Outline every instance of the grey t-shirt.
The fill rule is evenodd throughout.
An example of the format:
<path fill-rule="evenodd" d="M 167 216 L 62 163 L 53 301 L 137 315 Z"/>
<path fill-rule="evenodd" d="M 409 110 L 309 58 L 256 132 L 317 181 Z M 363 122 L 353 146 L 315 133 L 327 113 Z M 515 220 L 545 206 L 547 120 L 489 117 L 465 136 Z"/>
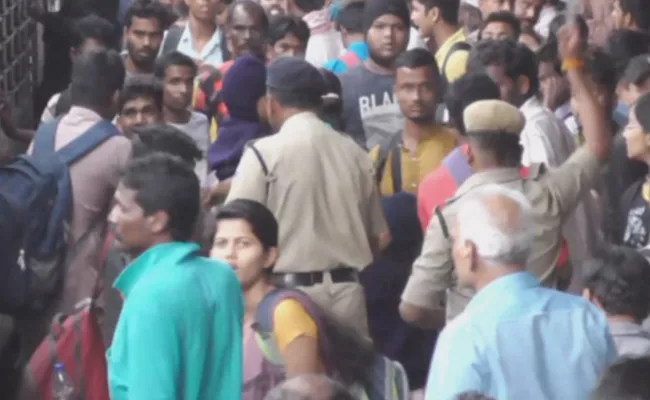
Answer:
<path fill-rule="evenodd" d="M 193 112 L 188 122 L 184 124 L 180 124 L 170 123 L 170 125 L 179 129 L 185 133 L 194 140 L 204 157 L 196 164 L 195 171 L 200 181 L 202 186 L 205 186 L 208 172 L 207 159 L 207 152 L 210 144 L 209 133 L 209 125 L 207 117 L 201 113 Z"/>
<path fill-rule="evenodd" d="M 343 92 L 343 117 L 346 132 L 361 144 L 370 149 L 402 130 L 404 125 L 404 118 L 396 101 L 393 93 L 394 75 L 382 75 L 368 70 L 366 66 L 362 64 L 346 72 L 340 76 Z"/>

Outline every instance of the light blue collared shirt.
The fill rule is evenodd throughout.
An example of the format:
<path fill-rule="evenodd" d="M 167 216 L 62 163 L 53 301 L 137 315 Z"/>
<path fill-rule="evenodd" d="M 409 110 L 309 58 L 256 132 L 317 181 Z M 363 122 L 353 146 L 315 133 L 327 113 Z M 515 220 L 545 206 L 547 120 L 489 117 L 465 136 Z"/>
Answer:
<path fill-rule="evenodd" d="M 221 44 L 221 30 L 217 28 L 210 40 L 207 42 L 200 53 L 194 48 L 193 43 L 192 35 L 188 24 L 185 28 L 181 36 L 180 40 L 176 49 L 180 52 L 196 60 L 200 60 L 207 64 L 217 67 L 224 62 Z"/>
<path fill-rule="evenodd" d="M 476 391 L 499 400 L 586 400 L 596 386 L 600 376 L 617 357 L 615 346 L 609 332 L 605 315 L 593 305 L 580 297 L 541 287 L 537 279 L 527 271 L 504 276 L 489 284 L 475 295 L 461 315 L 448 324 L 439 336 L 429 374 L 426 391 L 426 400 L 455 400 L 458 394 L 468 391 Z"/>

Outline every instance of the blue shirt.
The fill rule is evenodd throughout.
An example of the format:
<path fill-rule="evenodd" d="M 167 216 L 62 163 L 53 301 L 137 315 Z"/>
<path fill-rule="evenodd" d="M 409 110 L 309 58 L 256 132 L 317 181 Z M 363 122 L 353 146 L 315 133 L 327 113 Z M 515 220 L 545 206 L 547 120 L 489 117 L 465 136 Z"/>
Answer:
<path fill-rule="evenodd" d="M 112 346 L 108 353 L 109 386 L 112 400 L 166 399 L 170 400 L 185 399 L 207 400 L 220 399 L 242 399 L 242 342 L 243 300 L 239 281 L 231 267 L 224 263 L 198 256 L 199 246 L 193 243 L 172 242 L 158 245 L 146 251 L 121 273 L 114 285 L 126 298 L 117 326 Z"/>
<path fill-rule="evenodd" d="M 367 44 L 363 41 L 358 41 L 360 42 L 355 42 L 349 45 L 347 51 L 356 53 L 360 60 L 362 62 L 369 58 L 369 52 Z M 348 66 L 339 58 L 326 62 L 322 67 L 331 71 L 337 75 L 344 73 L 348 70 Z"/>
<path fill-rule="evenodd" d="M 455 400 L 457 395 L 466 391 L 476 391 L 499 400 L 586 400 L 596 386 L 600 376 L 617 357 L 615 346 L 609 332 L 605 315 L 594 306 L 581 297 L 541 287 L 538 280 L 528 272 L 519 272 L 499 278 L 479 291 L 460 315 L 446 326 L 439 337 L 429 373 L 426 392 L 426 400 Z"/>

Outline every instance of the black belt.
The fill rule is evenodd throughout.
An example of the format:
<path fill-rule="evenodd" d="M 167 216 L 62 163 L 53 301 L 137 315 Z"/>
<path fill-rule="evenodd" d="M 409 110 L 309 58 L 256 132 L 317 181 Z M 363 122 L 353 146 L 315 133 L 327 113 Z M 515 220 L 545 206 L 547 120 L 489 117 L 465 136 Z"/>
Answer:
<path fill-rule="evenodd" d="M 309 286 L 322 283 L 325 272 L 319 271 L 315 272 L 293 273 L 281 274 L 283 273 L 273 274 L 273 282 L 286 287 Z M 327 271 L 330 275 L 333 283 L 355 282 L 359 282 L 358 272 L 356 269 L 348 267 L 342 267 Z"/>

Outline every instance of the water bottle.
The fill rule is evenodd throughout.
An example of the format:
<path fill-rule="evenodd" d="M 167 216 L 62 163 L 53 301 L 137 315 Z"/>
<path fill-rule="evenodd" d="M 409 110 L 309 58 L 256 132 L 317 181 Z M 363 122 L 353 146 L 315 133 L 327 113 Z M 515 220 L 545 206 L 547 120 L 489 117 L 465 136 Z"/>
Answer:
<path fill-rule="evenodd" d="M 59 362 L 55 364 L 54 369 L 53 396 L 53 400 L 73 400 L 74 391 L 74 387 L 70 378 L 67 374 L 64 367 L 63 363 Z"/>

